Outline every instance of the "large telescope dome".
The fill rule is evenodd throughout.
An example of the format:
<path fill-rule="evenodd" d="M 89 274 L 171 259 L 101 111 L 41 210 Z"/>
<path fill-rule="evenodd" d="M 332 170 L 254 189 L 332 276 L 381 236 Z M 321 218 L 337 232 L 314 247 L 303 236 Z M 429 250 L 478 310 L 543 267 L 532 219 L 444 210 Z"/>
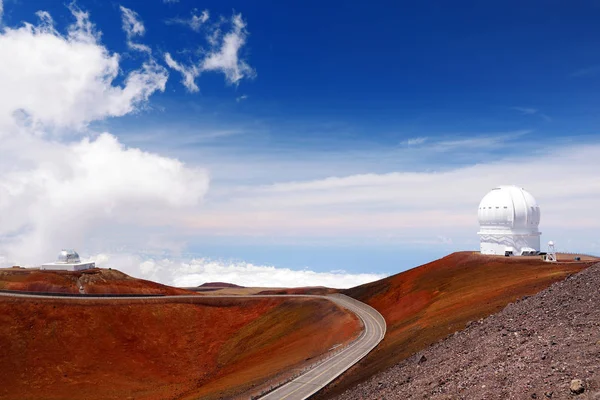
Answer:
<path fill-rule="evenodd" d="M 534 197 L 528 192 L 522 188 L 515 186 L 500 186 L 490 191 L 481 201 L 479 206 L 478 215 L 479 223 L 481 227 L 500 229 L 522 230 L 529 232 L 538 228 L 540 220 L 540 209 Z"/>
<path fill-rule="evenodd" d="M 537 254 L 540 249 L 540 233 L 538 229 L 540 221 L 540 209 L 534 197 L 524 189 L 516 186 L 501 186 L 493 189 L 481 199 L 478 211 L 478 218 L 480 226 L 479 234 L 481 238 L 481 254 L 526 255 Z"/>

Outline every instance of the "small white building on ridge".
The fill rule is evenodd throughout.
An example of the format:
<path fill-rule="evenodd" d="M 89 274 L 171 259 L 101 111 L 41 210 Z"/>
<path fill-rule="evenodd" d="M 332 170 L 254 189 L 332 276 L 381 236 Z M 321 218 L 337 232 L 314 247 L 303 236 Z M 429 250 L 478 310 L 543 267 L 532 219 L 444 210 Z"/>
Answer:
<path fill-rule="evenodd" d="M 44 264 L 39 268 L 42 270 L 55 270 L 78 271 L 85 270 L 95 268 L 95 262 L 86 262 L 82 263 L 79 256 L 77 252 L 73 250 L 62 250 L 59 254 L 56 262 L 48 263 Z"/>
<path fill-rule="evenodd" d="M 540 209 L 534 197 L 524 189 L 516 186 L 501 186 L 492 190 L 481 200 L 478 211 L 478 217 L 480 228 L 478 234 L 480 238 L 480 253 L 488 255 L 504 255 L 509 256 L 534 255 L 540 253 L 540 239 L 541 233 L 538 229 L 540 221 Z"/>

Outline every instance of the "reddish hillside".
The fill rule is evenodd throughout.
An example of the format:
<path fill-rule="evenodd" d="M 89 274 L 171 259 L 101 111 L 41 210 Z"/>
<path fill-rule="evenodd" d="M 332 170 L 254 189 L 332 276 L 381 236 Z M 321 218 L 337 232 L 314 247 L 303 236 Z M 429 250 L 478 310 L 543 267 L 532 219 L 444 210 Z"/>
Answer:
<path fill-rule="evenodd" d="M 535 257 L 503 257 L 485 256 L 470 252 L 459 252 L 424 265 L 381 280 L 347 290 L 343 292 L 376 308 L 385 318 L 388 325 L 386 337 L 379 347 L 327 392 L 328 397 L 388 367 L 456 331 L 464 328 L 467 322 L 481 318 L 497 312 L 520 297 L 534 294 L 554 283 L 593 264 L 598 261 L 559 263 L 546 263 Z"/>
<path fill-rule="evenodd" d="M 156 294 L 170 295 L 187 294 L 194 294 L 191 292 L 145 280 L 134 278 L 116 270 L 99 268 L 77 272 L 63 271 L 45 271 L 34 269 L 6 268 L 8 269 L 0 269 L 0 289 L 21 291 L 61 293 L 80 293 L 79 287 L 83 287 L 84 292 L 88 294 Z"/>
<path fill-rule="evenodd" d="M 199 297 L 191 299 L 114 300 L 28 299 L 0 297 L 0 399 L 63 399 L 67 398 L 96 399 L 207 399 L 231 396 L 259 384 L 269 377 L 299 365 L 309 358 L 318 356 L 337 344 L 348 341 L 358 333 L 360 325 L 354 316 L 326 300 L 281 298 L 255 299 L 210 299 Z"/>

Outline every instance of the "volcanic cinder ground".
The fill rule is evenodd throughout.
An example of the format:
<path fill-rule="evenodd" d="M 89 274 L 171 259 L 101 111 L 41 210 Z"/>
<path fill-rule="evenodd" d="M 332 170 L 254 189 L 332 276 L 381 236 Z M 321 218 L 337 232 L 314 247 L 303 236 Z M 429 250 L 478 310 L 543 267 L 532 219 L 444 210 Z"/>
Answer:
<path fill-rule="evenodd" d="M 194 297 L 179 299 L 129 299 L 117 300 L 29 299 L 0 296 L 0 399 L 196 399 L 227 398 L 250 389 L 279 374 L 283 374 L 325 353 L 331 348 L 352 340 L 360 331 L 360 323 L 354 315 L 327 300 L 304 298 L 265 298 L 247 299 Z M 102 271 L 104 282 L 101 293 L 105 293 L 111 288 L 117 288 L 120 293 L 145 293 L 149 290 L 164 289 L 146 281 L 138 281 L 120 273 Z M 60 289 L 55 282 L 65 282 L 65 288 L 71 288 L 72 281 L 78 274 L 45 273 L 53 285 L 45 285 L 40 271 L 25 280 L 34 285 L 17 286 L 21 289 L 49 288 Z M 2 282 L 13 282 L 11 277 Z"/>
<path fill-rule="evenodd" d="M 160 299 L 93 300 L 0 298 L 0 398 L 13 399 L 163 399 L 228 398 L 245 393 L 246 398 L 258 388 L 282 380 L 293 369 L 311 362 L 335 346 L 351 341 L 360 332 L 360 324 L 354 315 L 323 299 L 275 297 L 263 298 L 211 298 L 208 294 L 244 294 L 331 293 L 331 288 L 272 289 L 228 287 L 197 293 L 132 278 L 117 271 L 95 270 L 77 273 L 30 271 L 15 268 L 0 270 L 0 289 L 7 290 L 78 292 L 81 285 L 87 293 L 195 294 L 192 298 Z M 465 328 L 469 321 L 477 321 L 500 311 L 519 298 L 533 295 L 595 264 L 598 260 L 571 262 L 546 263 L 535 257 L 496 257 L 460 252 L 376 282 L 343 291 L 348 295 L 369 304 L 382 313 L 388 325 L 385 339 L 374 351 L 319 394 L 315 398 L 332 398 L 350 388 L 362 388 L 363 392 L 347 392 L 345 399 L 354 399 L 381 394 L 385 398 L 405 398 L 383 388 L 397 388 L 396 379 L 386 371 L 384 386 L 368 379 L 426 349 L 433 344 Z M 431 393 L 463 393 L 438 391 L 427 382 L 404 387 L 427 398 Z M 391 374 L 412 376 L 414 364 Z M 446 387 L 464 387 L 466 377 L 457 373 L 459 380 Z M 491 327 L 479 332 L 493 338 L 496 333 Z M 430 374 L 442 380 L 440 372 L 433 369 Z M 438 363 L 452 364 L 452 360 L 445 358 Z M 432 368 L 437 361 L 426 364 Z"/>

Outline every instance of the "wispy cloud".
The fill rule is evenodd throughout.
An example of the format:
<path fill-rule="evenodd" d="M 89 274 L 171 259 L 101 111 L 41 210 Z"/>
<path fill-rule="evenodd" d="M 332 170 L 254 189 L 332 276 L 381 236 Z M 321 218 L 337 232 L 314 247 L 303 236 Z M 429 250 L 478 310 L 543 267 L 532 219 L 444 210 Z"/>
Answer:
<path fill-rule="evenodd" d="M 476 211 L 479 200 L 493 187 L 503 184 L 517 184 L 531 191 L 541 204 L 543 213 L 542 231 L 564 244 L 568 238 L 580 238 L 572 242 L 584 250 L 589 246 L 586 236 L 595 237 L 592 230 L 600 228 L 600 221 L 586 217 L 589 213 L 593 214 L 600 194 L 600 184 L 594 185 L 596 172 L 600 167 L 600 144 L 566 146 L 559 149 L 546 148 L 543 152 L 514 155 L 498 160 L 478 162 L 459 168 L 417 172 L 404 171 L 334 176 L 311 180 L 281 181 L 273 184 L 223 187 L 217 180 L 205 203 L 206 211 L 200 215 L 187 215 L 184 224 L 189 224 L 190 232 L 240 237 L 302 238 L 354 238 L 363 244 L 367 237 L 384 238 L 391 234 L 399 241 L 411 242 L 436 239 L 458 246 L 466 240 L 476 243 L 477 220 Z M 514 140 L 506 145 L 515 146 L 526 142 Z M 296 166 L 284 167 L 301 169 L 303 164 L 299 160 Z"/>
<path fill-rule="evenodd" d="M 199 67 L 193 64 L 191 65 L 184 65 L 175 61 L 169 53 L 165 53 L 165 61 L 168 66 L 178 72 L 182 74 L 182 83 L 190 93 L 198 92 L 199 88 L 195 82 L 196 78 L 200 75 L 201 71 Z"/>
<path fill-rule="evenodd" d="M 512 107 L 510 108 L 519 112 L 523 115 L 532 115 L 537 113 L 538 111 L 538 110 L 534 108 L 518 107 Z"/>
<path fill-rule="evenodd" d="M 122 28 L 125 32 L 127 37 L 127 41 L 128 47 L 135 50 L 144 52 L 150 54 L 151 50 L 148 46 L 134 42 L 132 38 L 144 36 L 145 32 L 145 27 L 138 14 L 134 11 L 120 5 L 120 9 L 122 14 Z"/>
<path fill-rule="evenodd" d="M 448 140 L 440 140 L 430 143 L 430 149 L 438 151 L 449 151 L 453 149 L 465 149 L 498 147 L 511 145 L 513 140 L 524 136 L 531 133 L 531 130 L 521 130 L 517 131 L 476 136 L 453 138 Z"/>
<path fill-rule="evenodd" d="M 406 141 L 407 145 L 410 146 L 417 146 L 422 144 L 426 142 L 429 139 L 426 137 L 418 137 L 414 138 L 411 138 Z"/>
<path fill-rule="evenodd" d="M 246 95 L 240 95 L 242 96 L 238 96 L 236 99 L 236 102 L 240 102 L 247 99 L 249 97 Z"/>
<path fill-rule="evenodd" d="M 210 15 L 208 10 L 204 10 L 198 14 L 198 10 L 194 9 L 191 14 L 190 18 L 172 18 L 165 21 L 168 24 L 175 24 L 187 26 L 191 29 L 196 32 L 200 32 L 203 25 L 210 19 Z"/>
<path fill-rule="evenodd" d="M 546 114 L 539 112 L 539 110 L 534 108 L 520 107 L 511 107 L 511 109 L 517 111 L 522 115 L 537 115 L 543 119 L 547 122 L 551 122 L 552 120 L 553 119 Z"/>
<path fill-rule="evenodd" d="M 234 14 L 229 21 L 231 25 L 230 31 L 223 35 L 220 29 L 216 28 L 206 37 L 211 46 L 209 50 L 202 53 L 201 59 L 189 66 L 175 60 L 170 53 L 165 53 L 165 61 L 169 66 L 182 74 L 184 78 L 182 82 L 187 89 L 192 92 L 197 92 L 199 89 L 195 81 L 200 74 L 206 71 L 210 71 L 223 73 L 228 84 L 237 85 L 243 78 L 253 78 L 257 75 L 255 71 L 240 54 L 242 48 L 246 43 L 248 34 L 245 21 L 243 19 L 241 14 Z"/>

